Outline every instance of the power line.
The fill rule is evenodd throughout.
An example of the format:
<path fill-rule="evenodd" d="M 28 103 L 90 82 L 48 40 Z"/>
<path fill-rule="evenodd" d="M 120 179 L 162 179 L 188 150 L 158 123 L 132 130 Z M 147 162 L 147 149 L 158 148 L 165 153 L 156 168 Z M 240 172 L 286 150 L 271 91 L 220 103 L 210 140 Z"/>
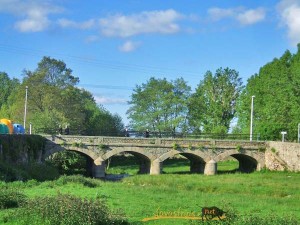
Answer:
<path fill-rule="evenodd" d="M 199 74 L 194 72 L 188 71 L 178 71 L 178 69 L 171 68 L 155 67 L 147 65 L 128 64 L 126 63 L 111 61 L 100 59 L 96 59 L 88 58 L 77 56 L 69 55 L 58 53 L 52 53 L 53 54 L 51 55 L 56 55 L 61 57 L 68 58 L 77 62 L 88 64 L 95 66 L 100 66 L 107 69 L 127 71 L 147 72 L 147 73 L 151 72 L 153 73 L 158 72 L 162 73 L 170 72 L 174 72 L 184 74 L 185 78 L 187 76 L 195 78 L 199 78 Z M 0 51 L 5 52 L 9 52 L 9 53 L 26 55 L 35 56 L 39 56 L 40 54 L 47 55 L 52 54 L 49 52 L 45 51 L 14 46 L 0 44 Z"/>
<path fill-rule="evenodd" d="M 119 86 L 109 85 L 105 85 L 89 84 L 81 84 L 77 86 L 89 87 L 94 88 L 110 89 L 119 90 L 128 90 L 132 91 L 134 89 L 133 87 L 125 86 Z"/>

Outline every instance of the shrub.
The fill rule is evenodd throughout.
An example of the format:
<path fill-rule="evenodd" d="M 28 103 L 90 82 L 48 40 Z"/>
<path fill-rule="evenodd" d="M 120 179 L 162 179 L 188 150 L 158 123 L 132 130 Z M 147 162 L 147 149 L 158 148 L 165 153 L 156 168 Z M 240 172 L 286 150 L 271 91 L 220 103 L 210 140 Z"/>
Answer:
<path fill-rule="evenodd" d="M 212 144 L 211 147 L 212 152 L 216 152 L 217 150 L 217 146 L 214 144 Z"/>
<path fill-rule="evenodd" d="M 0 162 L 0 180 L 7 182 L 23 180 L 25 180 L 29 179 L 29 177 L 27 173 L 22 169 L 20 169 L 18 165 L 11 165 L 5 162 L 1 161 Z"/>
<path fill-rule="evenodd" d="M 26 197 L 24 194 L 17 190 L 12 188 L 2 187 L 1 186 L 0 193 L 0 209 L 16 208 L 18 207 L 25 201 Z"/>
<path fill-rule="evenodd" d="M 173 143 L 173 148 L 174 150 L 178 150 L 180 147 L 180 145 L 176 143 Z"/>
<path fill-rule="evenodd" d="M 73 144 L 72 142 L 72 147 L 82 148 L 87 147 L 81 142 L 74 142 Z"/>
<path fill-rule="evenodd" d="M 72 183 L 83 184 L 81 185 L 89 187 L 93 188 L 99 186 L 100 181 L 91 178 L 87 178 L 80 175 L 75 175 L 69 176 L 63 175 L 65 176 L 61 176 L 56 182 L 55 180 L 55 184 L 59 185 L 63 185 L 68 183 Z"/>
<path fill-rule="evenodd" d="M 258 150 L 260 152 L 265 152 L 266 150 L 266 148 L 264 147 L 259 147 Z"/>
<path fill-rule="evenodd" d="M 58 178 L 59 176 L 58 170 L 51 166 L 46 163 L 40 164 L 36 163 L 28 164 L 16 164 L 12 165 L 2 161 L 0 161 L 0 180 L 7 182 L 18 181 L 26 181 L 32 179 L 34 179 L 38 181 L 53 180 Z"/>
<path fill-rule="evenodd" d="M 83 174 L 88 175 L 88 171 L 86 170 L 86 166 L 87 160 L 86 162 L 86 157 L 73 151 L 63 151 L 61 152 L 56 152 L 56 153 L 52 155 L 51 159 L 47 159 L 47 162 L 57 169 L 58 170 L 60 174 Z"/>
<path fill-rule="evenodd" d="M 20 221 L 20 224 L 32 224 L 32 221 L 36 221 L 36 223 L 59 225 L 94 225 L 128 224 L 123 214 L 117 214 L 109 210 L 104 201 L 97 199 L 93 200 L 89 199 L 82 199 L 71 195 L 65 194 L 58 194 L 57 196 L 49 197 L 40 197 L 33 199 L 27 201 L 23 208 L 18 214 L 17 216 Z"/>
<path fill-rule="evenodd" d="M 46 163 L 42 164 L 40 163 L 32 163 L 32 164 L 20 166 L 26 171 L 28 171 L 27 172 L 29 179 L 34 179 L 38 181 L 42 181 L 51 180 L 57 179 L 59 177 L 59 173 L 57 169 L 50 165 Z"/>
<path fill-rule="evenodd" d="M 35 187 L 40 185 L 40 182 L 36 181 L 38 180 L 32 179 L 27 181 L 26 181 L 24 185 L 27 187 Z"/>
<path fill-rule="evenodd" d="M 236 148 L 236 149 L 240 154 L 242 151 L 242 146 L 241 145 L 237 145 Z"/>
<path fill-rule="evenodd" d="M 206 149 L 205 148 L 204 145 L 200 144 L 198 145 L 198 149 L 202 151 Z"/>
<path fill-rule="evenodd" d="M 96 147 L 100 150 L 103 150 L 108 148 L 108 146 L 104 144 L 100 144 Z"/>

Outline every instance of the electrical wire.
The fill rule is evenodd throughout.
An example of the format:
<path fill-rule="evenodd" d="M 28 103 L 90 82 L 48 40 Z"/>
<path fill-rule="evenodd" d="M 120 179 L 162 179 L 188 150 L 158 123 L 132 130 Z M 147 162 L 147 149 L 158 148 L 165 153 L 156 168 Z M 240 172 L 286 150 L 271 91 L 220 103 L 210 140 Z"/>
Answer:
<path fill-rule="evenodd" d="M 100 59 L 95 59 L 77 56 L 58 53 L 51 53 L 46 51 L 27 48 L 20 47 L 9 45 L 0 44 L 0 51 L 3 52 L 15 54 L 19 54 L 31 56 L 50 55 L 55 55 L 60 57 L 67 58 L 70 60 L 95 66 L 101 66 L 102 68 L 114 70 L 142 72 L 153 73 L 167 73 L 174 72 L 182 74 L 187 77 L 199 78 L 199 74 L 194 72 L 188 71 L 178 71 L 178 69 L 170 68 L 156 67 L 145 65 L 129 64 L 115 61 L 111 61 Z"/>

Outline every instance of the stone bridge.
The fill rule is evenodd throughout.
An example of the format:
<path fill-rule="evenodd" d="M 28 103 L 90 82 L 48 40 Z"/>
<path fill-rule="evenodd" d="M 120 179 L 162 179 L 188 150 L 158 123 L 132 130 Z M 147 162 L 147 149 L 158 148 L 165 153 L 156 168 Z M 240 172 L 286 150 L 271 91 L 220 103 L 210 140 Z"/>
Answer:
<path fill-rule="evenodd" d="M 45 153 L 42 157 L 45 159 L 56 152 L 68 150 L 78 152 L 90 158 L 93 163 L 93 176 L 97 178 L 105 177 L 106 161 L 111 157 L 123 153 L 130 153 L 139 159 L 139 173 L 148 173 L 155 175 L 161 173 L 164 161 L 177 155 L 181 155 L 190 160 L 190 172 L 201 173 L 208 175 L 213 175 L 217 173 L 217 163 L 231 156 L 239 161 L 239 170 L 243 172 L 250 172 L 264 168 L 266 164 L 265 154 L 267 146 L 266 142 L 233 141 L 217 140 L 181 139 L 145 138 L 115 137 L 77 136 L 62 135 L 61 136 L 44 136 L 47 140 Z"/>

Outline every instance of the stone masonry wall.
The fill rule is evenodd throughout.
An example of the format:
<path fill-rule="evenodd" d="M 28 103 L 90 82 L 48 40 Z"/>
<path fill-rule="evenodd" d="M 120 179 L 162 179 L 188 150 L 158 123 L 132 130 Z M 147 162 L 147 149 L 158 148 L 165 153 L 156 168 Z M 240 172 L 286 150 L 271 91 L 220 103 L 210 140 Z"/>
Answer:
<path fill-rule="evenodd" d="M 8 163 L 20 163 L 39 162 L 42 160 L 42 156 L 45 150 L 45 145 L 46 139 L 38 135 L 32 135 L 6 134 L 2 134 L 0 137 L 0 160 L 4 161 Z"/>
<path fill-rule="evenodd" d="M 268 142 L 267 145 L 267 149 L 265 153 L 265 157 L 266 161 L 265 163 L 266 167 L 267 168 L 271 170 L 277 170 L 281 171 L 285 170 L 294 171 L 300 171 L 300 145 L 299 143 L 277 142 Z"/>

